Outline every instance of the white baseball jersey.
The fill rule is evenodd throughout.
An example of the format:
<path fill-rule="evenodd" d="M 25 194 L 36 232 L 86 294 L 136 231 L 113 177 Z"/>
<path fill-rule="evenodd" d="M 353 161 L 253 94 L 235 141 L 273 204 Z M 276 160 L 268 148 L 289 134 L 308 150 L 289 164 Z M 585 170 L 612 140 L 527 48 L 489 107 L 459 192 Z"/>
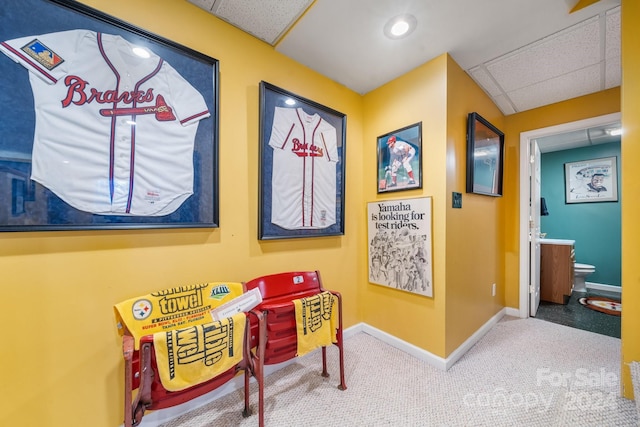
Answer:
<path fill-rule="evenodd" d="M 32 157 L 32 179 L 42 184 L 70 205 L 80 210 L 96 214 L 113 215 L 161 216 L 174 212 L 193 192 L 193 149 L 198 120 L 211 116 L 202 95 L 163 59 L 150 52 L 150 57 L 143 58 L 132 53 L 133 46 L 119 36 L 99 33 L 87 30 L 68 31 L 18 38 L 0 43 L 0 50 L 30 71 L 29 77 L 34 99 L 36 121 Z"/>
<path fill-rule="evenodd" d="M 395 156 L 399 158 L 406 157 L 410 157 L 412 158 L 415 154 L 415 148 L 410 144 L 404 141 L 400 140 L 396 140 L 395 144 L 394 144 L 393 148 L 390 148 L 390 152 Z"/>
<path fill-rule="evenodd" d="M 290 108 L 276 107 L 269 144 L 273 149 L 272 192 L 272 209 L 271 222 L 285 229 L 323 229 L 336 223 L 336 165 L 339 161 L 338 154 L 336 129 L 317 114 L 309 115 L 301 108 Z"/>
<path fill-rule="evenodd" d="M 392 173 L 396 173 L 399 167 L 399 162 L 401 162 L 407 172 L 412 172 L 411 161 L 415 154 L 415 148 L 410 144 L 401 140 L 397 140 L 392 148 L 390 146 L 390 151 L 392 155 Z"/>

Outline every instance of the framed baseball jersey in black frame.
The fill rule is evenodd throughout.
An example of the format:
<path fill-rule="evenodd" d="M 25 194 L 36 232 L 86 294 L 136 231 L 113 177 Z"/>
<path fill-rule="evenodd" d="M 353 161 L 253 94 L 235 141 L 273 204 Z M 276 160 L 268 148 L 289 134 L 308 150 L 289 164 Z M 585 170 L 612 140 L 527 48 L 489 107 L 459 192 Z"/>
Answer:
<path fill-rule="evenodd" d="M 258 234 L 259 240 L 344 235 L 345 156 L 346 115 L 263 81 L 260 85 L 260 125 L 259 217 Z"/>
<path fill-rule="evenodd" d="M 71 0 L 23 0 L 0 3 L 0 103 L 8 107 L 0 118 L 0 231 L 38 231 L 100 229 L 180 228 L 213 228 L 219 226 L 218 185 L 219 68 L 217 60 Z"/>

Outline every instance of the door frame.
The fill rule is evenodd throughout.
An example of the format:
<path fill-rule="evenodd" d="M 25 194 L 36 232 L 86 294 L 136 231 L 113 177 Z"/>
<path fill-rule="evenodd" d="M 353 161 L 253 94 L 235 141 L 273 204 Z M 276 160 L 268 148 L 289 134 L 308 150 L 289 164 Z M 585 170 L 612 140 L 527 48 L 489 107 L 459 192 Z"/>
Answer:
<path fill-rule="evenodd" d="M 529 184 L 531 176 L 531 163 L 530 140 L 565 132 L 575 131 L 592 127 L 599 126 L 621 120 L 621 112 L 591 118 L 523 132 L 520 135 L 520 156 L 519 179 L 520 183 L 519 200 L 520 223 L 519 230 L 519 318 L 529 318 L 530 307 L 529 274 L 530 254 L 529 235 L 529 201 L 531 196 Z"/>

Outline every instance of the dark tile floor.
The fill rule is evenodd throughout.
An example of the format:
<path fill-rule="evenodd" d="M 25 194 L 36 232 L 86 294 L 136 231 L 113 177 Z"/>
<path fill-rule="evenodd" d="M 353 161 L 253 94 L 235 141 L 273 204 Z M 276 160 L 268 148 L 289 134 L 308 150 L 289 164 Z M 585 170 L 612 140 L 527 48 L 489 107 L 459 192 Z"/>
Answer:
<path fill-rule="evenodd" d="M 579 299 L 582 297 L 598 295 L 620 300 L 620 294 L 589 290 L 588 292 L 573 292 L 567 305 L 557 304 L 541 301 L 535 317 L 539 319 L 597 333 L 618 338 L 620 338 L 621 324 L 621 318 L 618 316 L 611 315 L 586 308 L 579 303 Z"/>

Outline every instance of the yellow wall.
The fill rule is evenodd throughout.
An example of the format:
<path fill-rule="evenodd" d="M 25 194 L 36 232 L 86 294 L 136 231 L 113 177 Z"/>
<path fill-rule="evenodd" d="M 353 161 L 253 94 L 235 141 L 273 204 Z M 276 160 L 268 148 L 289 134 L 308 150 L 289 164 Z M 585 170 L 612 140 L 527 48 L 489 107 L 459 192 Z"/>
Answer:
<path fill-rule="evenodd" d="M 344 293 L 344 324 L 349 327 L 358 321 L 357 268 L 360 242 L 359 223 L 362 206 L 362 98 L 355 93 L 275 52 L 272 47 L 232 27 L 184 1 L 164 1 L 161 7 L 154 0 L 86 0 L 87 4 L 98 7 L 107 13 L 220 60 L 221 77 L 220 116 L 220 228 L 213 230 L 186 229 L 182 230 L 96 231 L 19 233 L 0 233 L 0 269 L 4 291 L 0 322 L 3 327 L 3 343 L 0 350 L 2 369 L 2 398 L 0 402 L 0 426 L 116 426 L 122 423 L 123 369 L 120 340 L 116 331 L 112 307 L 114 303 L 155 290 L 178 285 L 221 280 L 240 281 L 264 274 L 295 269 L 320 269 L 326 286 Z M 262 242 L 257 240 L 259 83 L 262 79 L 344 113 L 347 117 L 346 236 Z"/>
<path fill-rule="evenodd" d="M 433 237 L 433 266 L 434 298 L 428 298 L 368 283 L 366 267 L 366 250 L 362 251 L 363 262 L 361 302 L 364 322 L 443 358 L 448 356 L 503 307 L 504 275 L 502 252 L 503 232 L 501 222 L 502 198 L 465 194 L 466 136 L 467 113 L 476 111 L 500 128 L 504 120 L 503 115 L 487 96 L 446 53 L 364 96 L 364 138 L 374 144 L 377 136 L 422 121 L 423 189 L 376 195 L 375 177 L 377 173 L 376 150 L 365 151 L 363 192 L 367 201 L 428 196 L 432 197 Z M 463 192 L 463 209 L 451 209 L 452 191 Z M 496 297 L 491 296 L 491 283 L 499 285 Z"/>
<path fill-rule="evenodd" d="M 183 1 L 159 2 L 151 0 L 82 0 L 88 5 L 220 60 L 221 75 L 220 122 L 220 229 L 0 233 L 0 264 L 5 292 L 0 321 L 5 327 L 5 343 L 0 350 L 4 391 L 0 406 L 0 425 L 66 425 L 116 426 L 122 422 L 123 365 L 111 307 L 115 302 L 159 288 L 212 280 L 244 280 L 267 273 L 295 269 L 319 269 L 327 286 L 344 294 L 344 320 L 347 327 L 363 321 L 444 358 L 505 304 L 511 308 L 518 305 L 518 172 L 519 132 L 619 111 L 619 91 L 614 90 L 504 118 L 447 54 L 443 55 L 363 97 L 275 52 L 271 47 Z M 258 84 L 262 79 L 347 114 L 346 236 L 262 242 L 257 240 L 258 182 Z M 433 237 L 434 299 L 369 284 L 367 279 L 366 202 L 418 196 L 433 197 Z M 476 110 L 506 132 L 504 197 L 496 199 L 464 193 L 464 134 L 466 113 Z M 419 121 L 423 123 L 423 189 L 377 196 L 375 137 Z M 637 200 L 628 200 L 623 207 L 623 235 L 623 268 L 625 306 L 638 302 L 637 230 L 634 213 L 638 211 Z M 625 93 L 623 158 L 638 158 L 638 100 L 638 78 L 625 75 Z M 623 315 L 624 360 L 639 359 L 637 332 L 630 332 L 638 323 L 638 315 Z M 637 34 L 632 44 L 627 6 L 637 22 L 640 14 L 634 0 L 623 0 L 623 42 L 637 47 Z M 623 195 L 638 188 L 638 171 L 623 169 Z M 467 225 L 477 219 L 491 225 L 490 241 Z M 451 191 L 463 192 L 463 209 L 451 209 Z M 622 62 L 638 75 L 640 59 L 636 53 Z M 461 255 L 480 257 L 457 269 Z M 490 282 L 498 283 L 498 297 L 490 297 Z"/>
<path fill-rule="evenodd" d="M 364 168 L 362 192 L 366 202 L 428 196 L 432 196 L 433 242 L 433 299 L 378 285 L 368 283 L 366 237 L 362 241 L 360 253 L 363 270 L 360 276 L 362 321 L 439 356 L 444 357 L 445 254 L 446 188 L 443 178 L 446 173 L 446 96 L 447 86 L 446 77 L 447 55 L 442 55 L 364 96 L 364 139 L 363 146 L 372 148 L 363 151 Z M 423 189 L 377 195 L 377 162 L 375 146 L 377 137 L 418 122 L 422 122 L 422 149 Z M 366 206 L 364 206 L 362 219 L 366 217 Z"/>
<path fill-rule="evenodd" d="M 502 255 L 503 234 L 502 207 L 505 202 L 504 197 L 495 197 L 466 193 L 466 130 L 468 113 L 477 112 L 500 130 L 504 130 L 504 116 L 491 100 L 449 56 L 448 70 L 447 117 L 446 198 L 444 202 L 447 214 L 446 229 L 446 350 L 448 356 L 504 306 L 504 261 Z M 462 192 L 462 209 L 452 209 L 452 192 Z M 492 283 L 496 283 L 496 297 L 492 296 Z M 505 186 L 511 186 L 511 182 L 505 182 Z"/>
<path fill-rule="evenodd" d="M 620 112 L 620 87 L 604 91 L 512 115 L 506 116 L 505 121 L 505 184 L 505 193 L 504 221 L 505 231 L 504 238 L 505 278 L 507 285 L 505 292 L 505 307 L 519 308 L 519 245 L 520 239 L 519 230 L 520 224 L 519 197 L 520 133 L 543 128 L 613 113 Z"/>
<path fill-rule="evenodd" d="M 623 132 L 621 146 L 621 157 L 625 167 L 621 168 L 622 174 L 621 184 L 622 190 L 622 295 L 623 301 L 622 330 L 622 347 L 624 394 L 626 398 L 633 398 L 633 391 L 629 369 L 627 364 L 633 361 L 640 362 L 640 265 L 638 261 L 640 257 L 640 224 L 638 220 L 640 209 L 640 171 L 634 164 L 640 157 L 640 34 L 637 29 L 637 24 L 640 20 L 640 3 L 636 0 L 622 0 L 622 64 L 623 68 L 622 93 L 622 118 Z"/>

